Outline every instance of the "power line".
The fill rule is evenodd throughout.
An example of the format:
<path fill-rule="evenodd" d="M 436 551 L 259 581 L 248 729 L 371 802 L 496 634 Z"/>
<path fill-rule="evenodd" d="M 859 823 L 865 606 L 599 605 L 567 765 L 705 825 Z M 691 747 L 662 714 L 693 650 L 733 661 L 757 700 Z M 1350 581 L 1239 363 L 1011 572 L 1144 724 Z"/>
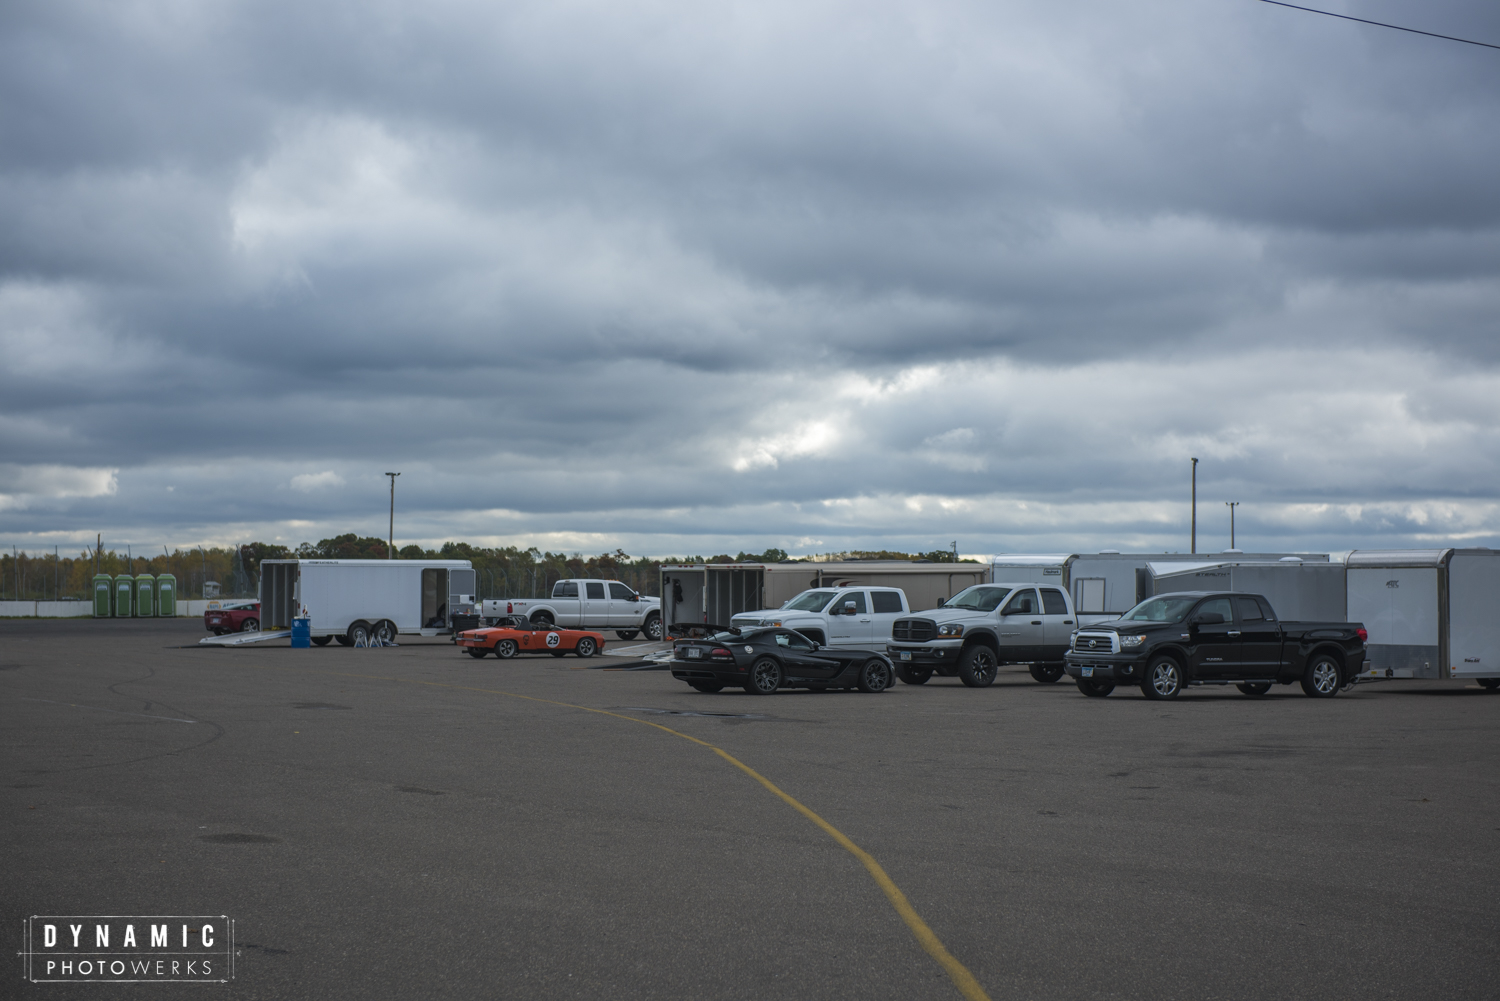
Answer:
<path fill-rule="evenodd" d="M 1357 22 L 1421 35 L 1494 49 L 1500 49 L 1499 45 L 1435 33 L 1407 27 L 1350 16 L 1288 3 L 1277 0 L 1259 0 L 1261 2 Z"/>

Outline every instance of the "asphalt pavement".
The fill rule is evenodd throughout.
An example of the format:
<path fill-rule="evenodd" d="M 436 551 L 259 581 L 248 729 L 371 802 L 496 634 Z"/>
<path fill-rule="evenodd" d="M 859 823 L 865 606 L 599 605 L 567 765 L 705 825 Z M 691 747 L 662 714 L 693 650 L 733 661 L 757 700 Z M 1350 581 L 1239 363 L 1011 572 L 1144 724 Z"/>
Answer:
<path fill-rule="evenodd" d="M 948 952 L 992 999 L 1494 998 L 1500 989 L 1500 695 L 1456 683 L 1362 685 L 1336 700 L 1309 700 L 1293 685 L 1258 700 L 1213 688 L 1160 704 L 1126 691 L 1098 700 L 1007 668 L 989 690 L 940 679 L 883 693 L 698 694 L 659 670 L 608 670 L 630 658 L 470 659 L 442 640 L 405 640 L 397 648 L 291 650 L 284 640 L 240 649 L 196 649 L 197 621 L 0 621 L 0 799 L 5 817 L 0 926 L 13 969 L 0 978 L 0 997 L 815 999 L 962 998 L 857 855 L 764 783 L 798 802 L 872 858 Z M 227 985 L 31 984 L 23 978 L 21 927 L 30 915 L 228 915 L 235 921 L 235 978 Z"/>

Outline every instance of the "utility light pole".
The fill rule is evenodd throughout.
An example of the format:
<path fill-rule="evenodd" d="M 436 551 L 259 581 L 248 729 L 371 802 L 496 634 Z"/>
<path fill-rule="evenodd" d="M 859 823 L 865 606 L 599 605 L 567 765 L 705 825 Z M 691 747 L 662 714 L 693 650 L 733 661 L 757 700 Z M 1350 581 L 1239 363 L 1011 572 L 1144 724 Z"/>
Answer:
<path fill-rule="evenodd" d="M 388 543 L 388 559 L 394 559 L 393 535 L 394 513 L 394 485 L 395 478 L 402 474 L 399 472 L 387 472 L 383 475 L 390 477 L 390 517 Z"/>
<path fill-rule="evenodd" d="M 1196 470 L 1199 460 L 1195 457 L 1191 459 L 1192 465 L 1192 490 L 1191 513 L 1191 547 L 1190 552 L 1196 555 Z"/>
<path fill-rule="evenodd" d="M 1242 502 L 1224 502 L 1230 507 L 1231 519 L 1231 549 L 1236 548 L 1235 535 L 1235 508 Z"/>

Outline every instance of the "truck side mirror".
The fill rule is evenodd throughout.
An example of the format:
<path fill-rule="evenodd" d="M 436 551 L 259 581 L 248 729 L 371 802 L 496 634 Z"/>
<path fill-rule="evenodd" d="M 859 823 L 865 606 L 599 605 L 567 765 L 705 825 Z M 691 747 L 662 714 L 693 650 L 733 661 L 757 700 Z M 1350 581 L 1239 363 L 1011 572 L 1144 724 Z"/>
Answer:
<path fill-rule="evenodd" d="M 640 602 L 640 595 L 633 592 L 629 600 L 633 602 Z"/>
<path fill-rule="evenodd" d="M 1203 612 L 1194 617 L 1194 624 L 1221 624 L 1225 622 L 1224 616 L 1220 613 L 1212 612 Z"/>
<path fill-rule="evenodd" d="M 947 600 L 946 598 L 939 598 L 936 607 L 940 608 L 944 606 Z"/>
<path fill-rule="evenodd" d="M 843 606 L 843 614 L 848 615 L 852 615 L 856 614 L 856 603 L 853 601 L 846 601 Z"/>

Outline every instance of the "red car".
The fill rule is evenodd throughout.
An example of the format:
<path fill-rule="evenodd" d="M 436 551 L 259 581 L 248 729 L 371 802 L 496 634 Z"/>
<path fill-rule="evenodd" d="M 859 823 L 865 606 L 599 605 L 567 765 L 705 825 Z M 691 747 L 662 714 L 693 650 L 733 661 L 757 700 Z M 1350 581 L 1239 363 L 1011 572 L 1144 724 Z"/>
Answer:
<path fill-rule="evenodd" d="M 230 601 L 219 602 L 219 608 L 209 608 L 204 614 L 205 628 L 216 635 L 238 632 L 249 632 L 258 631 L 260 627 L 260 602 L 252 600 Z"/>
<path fill-rule="evenodd" d="M 457 645 L 472 657 L 481 658 L 492 651 L 500 659 L 509 659 L 520 653 L 548 653 L 560 658 L 570 651 L 580 658 L 588 658 L 603 650 L 605 643 L 604 635 L 592 631 L 557 628 L 544 621 L 532 622 L 521 616 L 511 616 L 494 626 L 461 632 L 456 640 Z"/>

